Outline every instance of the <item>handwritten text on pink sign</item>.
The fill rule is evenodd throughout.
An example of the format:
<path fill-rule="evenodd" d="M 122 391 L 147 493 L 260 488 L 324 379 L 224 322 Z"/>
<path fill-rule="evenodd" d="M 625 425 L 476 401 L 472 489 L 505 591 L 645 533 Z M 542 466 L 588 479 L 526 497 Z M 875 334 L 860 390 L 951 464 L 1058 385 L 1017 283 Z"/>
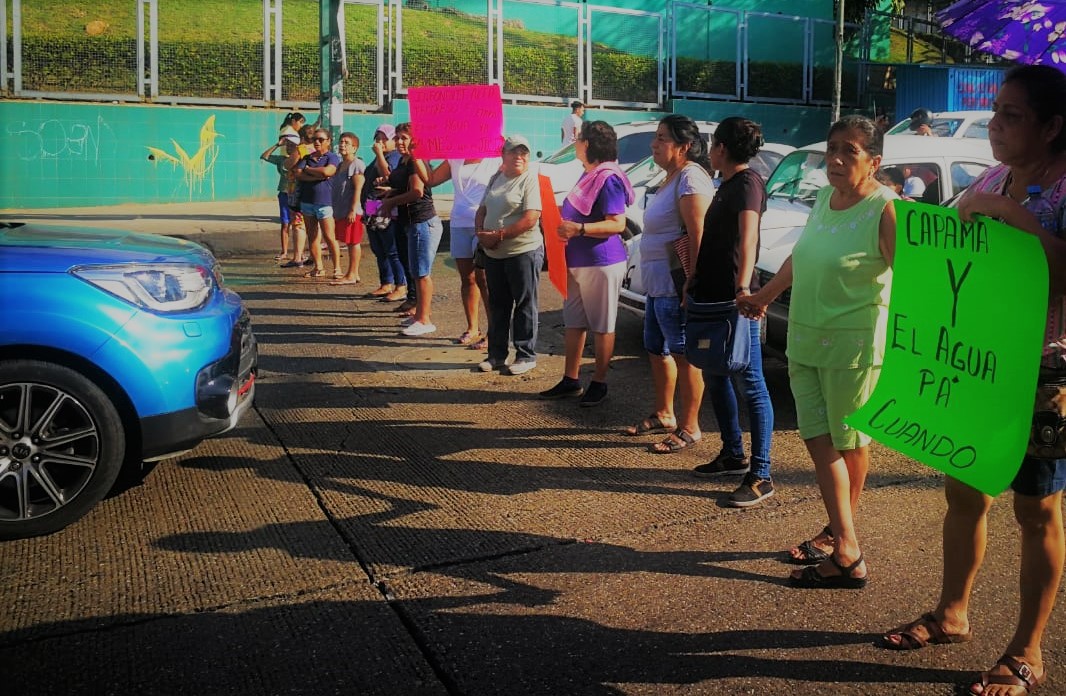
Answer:
<path fill-rule="evenodd" d="M 411 118 L 416 146 L 415 155 L 423 159 L 448 158 L 471 158 L 499 156 L 503 140 L 503 120 L 501 96 L 498 85 L 458 85 L 452 86 L 410 88 L 408 93 Z"/>

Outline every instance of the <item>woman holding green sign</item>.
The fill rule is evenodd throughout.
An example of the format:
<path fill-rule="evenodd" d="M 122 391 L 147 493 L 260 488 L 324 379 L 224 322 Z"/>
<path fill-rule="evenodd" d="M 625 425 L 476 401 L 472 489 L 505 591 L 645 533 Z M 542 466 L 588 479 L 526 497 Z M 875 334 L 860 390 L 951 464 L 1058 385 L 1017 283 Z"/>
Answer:
<path fill-rule="evenodd" d="M 867 570 L 856 534 L 854 518 L 869 466 L 869 437 L 847 426 L 843 420 L 866 402 L 877 380 L 883 356 L 896 228 L 895 210 L 890 202 L 898 197 L 874 177 L 882 160 L 883 134 L 869 118 L 847 115 L 832 125 L 827 136 L 826 173 L 830 185 L 820 190 L 805 229 L 779 273 L 754 295 L 738 298 L 738 305 L 751 319 L 763 316 L 767 305 L 790 285 L 792 289 L 787 340 L 790 385 L 795 399 L 799 430 L 811 457 L 830 524 L 820 534 L 790 550 L 788 561 L 809 566 L 792 573 L 788 581 L 798 588 L 863 588 L 867 581 Z"/>
<path fill-rule="evenodd" d="M 1056 400 L 1057 409 L 1044 410 L 1038 400 L 1029 449 L 1013 482 L 1015 516 L 1021 529 L 1020 605 L 1018 623 L 1002 657 L 970 687 L 969 693 L 996 696 L 1031 693 L 1047 676 L 1040 643 L 1056 599 L 1066 555 L 1062 512 L 1063 490 L 1066 486 L 1066 441 L 1063 422 L 1066 387 L 1066 242 L 1063 238 L 1066 209 L 1066 74 L 1050 66 L 1021 66 L 1008 72 L 994 103 L 995 114 L 987 128 L 994 157 L 1002 163 L 982 173 L 959 202 L 959 214 L 965 221 L 981 213 L 1039 237 L 1049 262 L 1051 292 L 1037 395 L 1047 390 Z M 934 610 L 883 635 L 884 647 L 910 651 L 932 644 L 961 643 L 970 639 L 969 598 L 985 552 L 989 511 L 993 498 L 949 476 L 944 482 L 948 506 L 943 529 L 943 572 L 940 599 Z M 1025 283 L 1024 270 L 1018 280 Z"/>

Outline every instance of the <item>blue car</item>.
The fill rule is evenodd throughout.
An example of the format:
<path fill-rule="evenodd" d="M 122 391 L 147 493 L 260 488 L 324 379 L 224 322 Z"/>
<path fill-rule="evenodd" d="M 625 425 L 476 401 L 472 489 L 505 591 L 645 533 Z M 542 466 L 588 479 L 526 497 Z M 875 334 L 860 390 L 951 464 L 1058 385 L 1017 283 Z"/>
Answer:
<path fill-rule="evenodd" d="M 0 538 L 9 539 L 52 533 L 79 519 L 112 488 L 124 464 L 160 460 L 191 449 L 206 438 L 231 430 L 253 402 L 258 350 L 248 314 L 237 294 L 225 288 L 217 260 L 204 246 L 180 239 L 126 231 L 0 223 Z"/>

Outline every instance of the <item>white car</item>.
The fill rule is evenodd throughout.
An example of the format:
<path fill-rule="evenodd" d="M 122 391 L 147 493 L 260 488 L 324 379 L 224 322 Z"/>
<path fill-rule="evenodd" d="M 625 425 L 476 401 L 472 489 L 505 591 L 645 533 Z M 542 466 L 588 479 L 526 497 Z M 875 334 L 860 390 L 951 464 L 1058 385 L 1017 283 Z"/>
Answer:
<path fill-rule="evenodd" d="M 639 245 L 644 211 L 665 177 L 665 172 L 649 157 L 627 170 L 627 174 L 634 189 L 636 195 L 635 204 L 626 210 L 627 226 L 633 236 L 626 241 L 629 260 L 620 296 L 620 305 L 642 315 L 644 311 L 645 298 L 639 269 L 640 257 Z M 750 162 L 750 166 L 766 179 L 786 155 L 795 150 L 792 146 L 778 143 L 765 143 L 762 149 Z M 716 187 L 719 181 L 716 177 L 715 181 Z"/>
<path fill-rule="evenodd" d="M 650 157 L 651 143 L 659 124 L 659 120 L 648 120 L 613 125 L 618 141 L 618 164 L 623 170 L 627 170 Z M 582 163 L 576 158 L 575 146 L 571 143 L 563 147 L 539 163 L 539 173 L 550 177 L 557 200 L 561 201 L 577 182 L 583 171 Z M 696 121 L 700 133 L 706 137 L 713 133 L 719 123 L 706 121 Z M 640 208 L 642 219 L 643 199 L 640 190 L 634 208 Z M 636 216 L 637 210 L 627 210 L 627 220 L 632 212 Z M 639 230 L 630 226 L 630 234 L 634 234 Z M 630 175 L 630 182 L 636 187 L 636 183 Z"/>
<path fill-rule="evenodd" d="M 765 284 L 779 269 L 781 265 L 790 255 L 805 226 L 818 190 L 828 184 L 825 172 L 825 142 L 819 142 L 797 150 L 784 158 L 767 182 L 768 208 L 762 219 L 760 253 L 756 268 L 761 283 Z M 924 193 L 916 199 L 929 203 L 940 204 L 957 195 L 971 184 L 986 169 L 996 163 L 988 141 L 965 138 L 936 138 L 889 135 L 885 137 L 881 169 L 897 168 L 910 171 L 911 175 L 920 177 L 924 185 Z M 783 347 L 790 295 L 787 291 L 768 310 L 768 341 Z"/>
<path fill-rule="evenodd" d="M 948 138 L 964 138 L 984 140 L 988 138 L 987 129 L 994 112 L 986 110 L 978 111 L 957 111 L 933 113 L 930 127 L 937 136 Z M 886 135 L 916 135 L 909 129 L 910 117 L 901 121 L 886 132 Z"/>

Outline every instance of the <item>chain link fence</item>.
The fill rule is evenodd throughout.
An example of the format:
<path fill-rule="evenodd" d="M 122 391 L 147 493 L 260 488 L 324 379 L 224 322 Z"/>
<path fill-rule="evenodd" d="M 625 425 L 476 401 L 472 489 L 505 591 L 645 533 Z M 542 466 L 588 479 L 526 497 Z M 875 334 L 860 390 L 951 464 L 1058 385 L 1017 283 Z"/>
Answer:
<path fill-rule="evenodd" d="M 347 107 L 375 111 L 412 86 L 499 83 L 506 100 L 564 104 L 575 98 L 593 104 L 656 108 L 673 96 L 820 105 L 833 98 L 834 24 L 828 20 L 727 9 L 677 0 L 663 0 L 660 12 L 559 0 L 343 0 L 347 75 L 343 87 Z M 1 0 L 6 70 L 0 74 L 0 91 L 4 96 L 225 104 L 317 108 L 321 96 L 320 0 L 234 0 L 193 5 L 189 0 Z M 882 27 L 882 35 L 900 31 L 899 18 L 871 12 L 858 41 L 849 43 L 844 69 L 843 102 L 859 103 L 863 61 L 877 61 L 868 49 L 872 26 Z M 960 59 L 967 49 L 945 38 L 934 25 L 907 18 L 907 56 L 919 60 L 934 51 L 941 60 Z"/>
<path fill-rule="evenodd" d="M 69 8 L 69 22 L 56 22 L 56 8 L 45 0 L 23 0 L 20 7 L 12 6 L 7 13 L 11 25 L 5 28 L 9 70 L 18 67 L 14 76 L 14 89 L 27 96 L 56 96 L 60 98 L 75 98 L 85 96 L 111 99 L 137 95 L 138 57 L 137 37 L 138 5 L 134 1 L 115 3 L 115 11 L 107 13 L 107 20 L 98 18 L 87 10 L 76 6 Z M 21 38 L 18 46 L 14 39 L 17 34 Z"/>

